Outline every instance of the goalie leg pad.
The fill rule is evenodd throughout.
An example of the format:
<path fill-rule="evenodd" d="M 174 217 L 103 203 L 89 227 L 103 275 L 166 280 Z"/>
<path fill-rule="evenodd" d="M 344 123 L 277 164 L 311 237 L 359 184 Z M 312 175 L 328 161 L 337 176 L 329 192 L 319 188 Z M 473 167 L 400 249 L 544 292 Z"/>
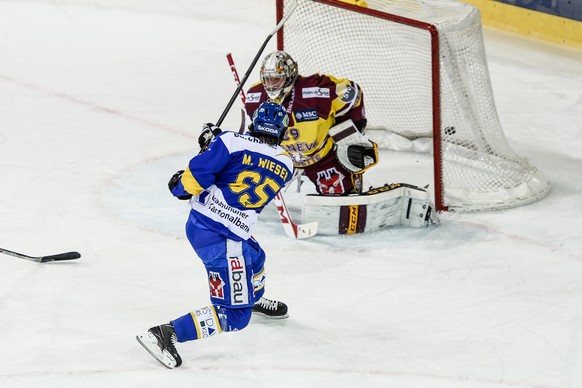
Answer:
<path fill-rule="evenodd" d="M 427 200 L 412 198 L 405 199 L 403 206 L 407 208 L 403 213 L 401 219 L 401 225 L 418 228 L 419 227 L 423 227 L 436 222 L 432 222 L 434 217 L 433 213 L 433 208 Z"/>
<path fill-rule="evenodd" d="M 434 206 L 430 202 L 428 192 L 424 189 L 411 185 L 398 183 L 369 190 L 361 195 L 335 197 L 311 195 L 304 197 L 303 212 L 304 220 L 313 220 L 319 222 L 319 234 L 328 235 L 364 233 L 396 226 L 422 227 L 438 223 L 438 219 L 433 211 Z"/>

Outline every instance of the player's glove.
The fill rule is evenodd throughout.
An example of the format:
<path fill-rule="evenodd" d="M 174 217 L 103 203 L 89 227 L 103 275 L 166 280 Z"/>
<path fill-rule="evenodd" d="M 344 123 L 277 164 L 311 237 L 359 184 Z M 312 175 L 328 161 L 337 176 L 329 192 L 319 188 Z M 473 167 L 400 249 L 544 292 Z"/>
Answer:
<path fill-rule="evenodd" d="M 168 187 L 171 193 L 172 192 L 173 194 L 173 190 L 178 184 L 179 183 L 183 173 L 184 173 L 184 170 L 179 170 L 171 177 L 168 183 Z M 183 200 L 188 200 L 193 196 L 190 194 L 186 194 L 188 195 L 177 196 L 178 199 Z"/>
<path fill-rule="evenodd" d="M 201 151 L 205 150 L 208 146 L 216 134 L 221 132 L 220 128 L 211 123 L 205 123 L 203 125 L 201 133 L 198 139 L 199 146 Z"/>

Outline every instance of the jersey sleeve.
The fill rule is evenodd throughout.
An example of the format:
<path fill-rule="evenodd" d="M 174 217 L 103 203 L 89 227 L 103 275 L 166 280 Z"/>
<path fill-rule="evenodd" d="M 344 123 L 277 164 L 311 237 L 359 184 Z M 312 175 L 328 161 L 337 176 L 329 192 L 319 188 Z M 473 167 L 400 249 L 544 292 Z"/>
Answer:
<path fill-rule="evenodd" d="M 188 167 L 183 174 L 180 182 L 184 190 L 188 193 L 193 195 L 197 195 L 205 189 L 211 186 L 216 181 L 216 174 L 224 168 L 230 159 L 230 153 L 223 141 L 223 136 L 227 133 L 223 132 L 214 138 L 205 151 L 197 155 L 190 160 Z"/>
<path fill-rule="evenodd" d="M 332 101 L 332 109 L 335 113 L 336 123 L 340 123 L 350 119 L 354 122 L 365 120 L 364 97 L 363 91 L 356 82 L 342 78 L 338 78 L 328 75 L 329 78 L 335 85 L 336 98 Z"/>

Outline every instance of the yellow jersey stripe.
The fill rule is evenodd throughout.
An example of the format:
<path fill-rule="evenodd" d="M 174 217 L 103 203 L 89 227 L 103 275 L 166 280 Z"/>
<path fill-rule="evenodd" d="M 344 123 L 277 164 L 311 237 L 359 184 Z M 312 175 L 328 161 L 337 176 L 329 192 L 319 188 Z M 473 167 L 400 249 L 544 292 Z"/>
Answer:
<path fill-rule="evenodd" d="M 183 173 L 181 178 L 181 182 L 187 192 L 193 195 L 197 195 L 203 191 L 203 187 L 199 184 L 189 169 L 188 167 L 184 173 Z"/>

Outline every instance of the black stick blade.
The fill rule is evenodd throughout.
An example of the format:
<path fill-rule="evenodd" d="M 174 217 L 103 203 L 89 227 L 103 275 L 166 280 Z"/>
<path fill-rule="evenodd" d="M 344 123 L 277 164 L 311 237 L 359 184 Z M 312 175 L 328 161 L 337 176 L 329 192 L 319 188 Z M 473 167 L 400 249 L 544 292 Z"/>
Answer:
<path fill-rule="evenodd" d="M 77 259 L 81 257 L 80 253 L 73 251 L 74 252 L 69 252 L 52 255 L 48 256 L 44 256 L 40 258 L 40 262 L 42 263 L 46 262 L 59 261 L 72 260 Z"/>

